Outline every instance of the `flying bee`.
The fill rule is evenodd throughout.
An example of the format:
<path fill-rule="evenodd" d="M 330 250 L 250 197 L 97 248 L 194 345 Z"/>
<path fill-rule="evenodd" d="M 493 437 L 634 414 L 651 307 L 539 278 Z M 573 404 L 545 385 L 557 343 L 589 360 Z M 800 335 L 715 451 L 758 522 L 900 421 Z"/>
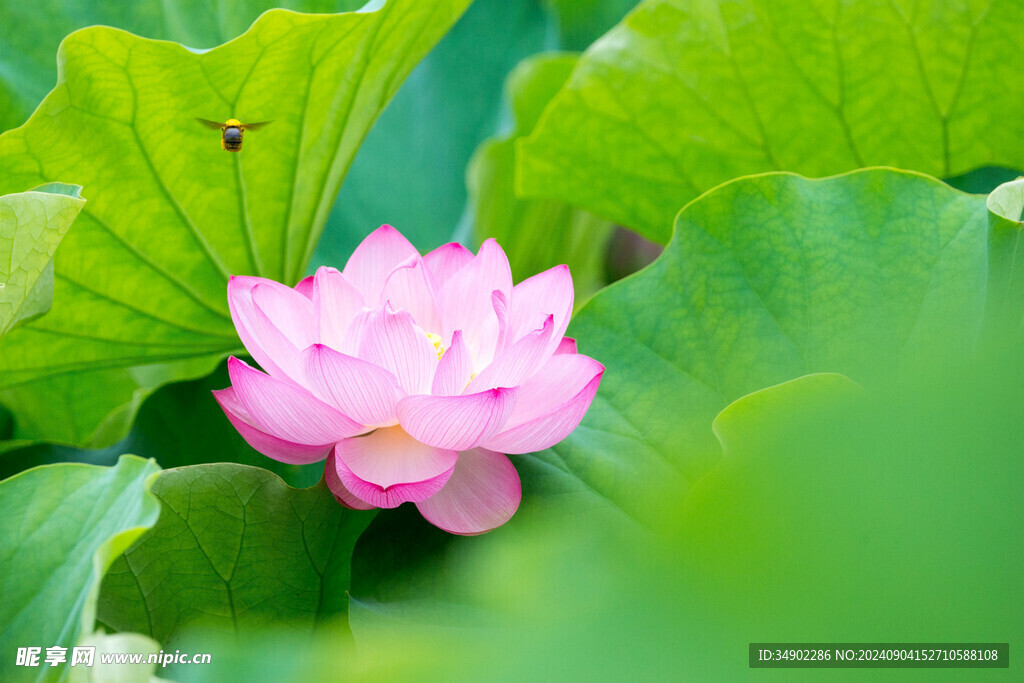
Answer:
<path fill-rule="evenodd" d="M 244 130 L 256 130 L 272 122 L 269 121 L 254 123 L 243 123 L 236 119 L 229 119 L 224 123 L 198 118 L 195 120 L 208 127 L 222 131 L 222 148 L 227 151 L 236 152 L 241 151 Z"/>

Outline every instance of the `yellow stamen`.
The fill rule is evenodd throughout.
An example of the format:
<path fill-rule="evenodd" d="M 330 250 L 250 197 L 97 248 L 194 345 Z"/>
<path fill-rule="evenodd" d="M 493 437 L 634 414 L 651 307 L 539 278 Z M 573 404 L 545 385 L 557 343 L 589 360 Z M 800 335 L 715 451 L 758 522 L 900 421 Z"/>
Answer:
<path fill-rule="evenodd" d="M 442 337 L 439 335 L 427 332 L 426 334 L 428 338 L 431 342 L 435 348 L 437 355 L 439 361 L 441 359 L 445 351 L 444 347 L 442 345 Z"/>

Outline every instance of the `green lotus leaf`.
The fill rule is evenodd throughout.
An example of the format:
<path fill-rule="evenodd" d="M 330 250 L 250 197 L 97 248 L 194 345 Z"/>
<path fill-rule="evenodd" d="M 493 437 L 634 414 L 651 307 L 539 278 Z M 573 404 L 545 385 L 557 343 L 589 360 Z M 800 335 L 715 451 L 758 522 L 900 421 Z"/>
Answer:
<path fill-rule="evenodd" d="M 226 354 L 241 350 L 227 311 L 226 284 L 229 275 L 255 274 L 294 284 L 304 272 L 342 180 L 366 132 L 409 71 L 458 18 L 470 0 L 391 0 L 360 12 L 336 15 L 304 15 L 281 10 L 267 12 L 240 38 L 201 54 L 173 43 L 143 39 L 115 29 L 96 27 L 74 33 L 61 44 L 59 82 L 26 125 L 0 136 L 0 193 L 58 178 L 81 183 L 89 203 L 55 259 L 54 307 L 49 315 L 6 336 L 0 344 L 0 398 L 15 415 L 15 437 L 99 447 L 121 439 L 141 402 L 157 385 L 209 373 Z M 221 150 L 220 133 L 197 124 L 195 118 L 274 122 L 265 128 L 246 133 L 243 150 L 238 155 Z"/>
<path fill-rule="evenodd" d="M 964 194 L 938 181 L 915 173 L 878 169 L 816 181 L 779 173 L 741 179 L 716 188 L 688 206 L 677 216 L 675 237 L 653 265 L 597 294 L 574 319 L 568 333 L 579 341 L 579 351 L 600 360 L 607 367 L 599 393 L 579 428 L 556 448 L 525 458 L 527 466 L 545 489 L 596 492 L 635 517 L 656 518 L 661 505 L 676 500 L 721 457 L 710 424 L 727 404 L 753 391 L 810 373 L 839 372 L 869 388 L 882 386 L 915 369 L 969 356 L 981 333 L 988 267 L 986 197 Z"/>
<path fill-rule="evenodd" d="M 730 178 L 777 169 L 820 177 L 870 165 L 893 165 L 946 178 L 983 166 L 1024 167 L 1024 120 L 1015 115 L 1024 96 L 1024 84 L 1014 68 L 1020 48 L 1018 27 L 1024 19 L 1024 5 L 1008 0 L 909 3 L 869 0 L 825 4 L 781 3 L 770 0 L 646 0 L 585 54 L 571 78 L 519 151 L 519 189 L 527 196 L 560 199 L 634 229 L 659 242 L 667 242 L 675 212 L 690 199 Z"/>
<path fill-rule="evenodd" d="M 14 666 L 17 647 L 45 647 L 58 646 L 69 648 L 77 643 L 80 635 L 92 632 L 100 580 L 111 563 L 149 527 L 156 523 L 160 507 L 149 491 L 149 480 L 159 469 L 153 461 L 125 455 L 112 467 L 64 463 L 34 468 L 0 482 L 0 508 L 5 512 L 0 527 L 0 570 L 3 598 L 0 602 L 0 621 L 4 626 L 0 634 L 0 678 L 9 679 L 61 674 Z"/>
<path fill-rule="evenodd" d="M 323 482 L 310 489 L 292 489 L 274 474 L 259 468 L 227 463 L 184 467 L 164 471 L 151 488 L 163 505 L 158 523 L 113 563 L 101 587 L 98 620 L 112 629 L 147 634 L 170 649 L 184 630 L 200 628 L 255 629 L 280 625 L 307 633 L 329 618 L 347 614 L 352 547 L 374 515 L 341 507 Z"/>
<path fill-rule="evenodd" d="M 84 204 L 78 193 L 81 188 L 53 184 L 32 191 L 0 196 L 0 337 L 18 324 L 34 319 L 47 312 L 51 306 L 53 289 L 53 255 Z"/>

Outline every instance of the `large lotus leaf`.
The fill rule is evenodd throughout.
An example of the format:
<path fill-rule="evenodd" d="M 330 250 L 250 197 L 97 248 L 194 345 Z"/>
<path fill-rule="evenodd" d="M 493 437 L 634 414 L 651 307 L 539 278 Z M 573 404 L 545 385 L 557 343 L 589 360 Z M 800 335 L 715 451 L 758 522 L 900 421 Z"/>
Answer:
<path fill-rule="evenodd" d="M 1013 0 L 931 0 L 924 2 L 865 0 L 831 3 L 778 2 L 774 0 L 647 0 L 587 52 L 572 77 L 521 149 L 519 187 L 526 195 L 561 199 L 630 227 L 659 242 L 669 240 L 672 216 L 691 198 L 733 177 L 779 169 L 818 177 L 870 165 L 894 165 L 946 178 L 980 166 L 1024 167 L 1024 120 L 1013 114 L 1024 100 L 1024 84 L 1014 66 L 1020 53 L 1024 5 Z"/>
<path fill-rule="evenodd" d="M 0 582 L 3 598 L 0 602 L 0 653 L 0 675 L 6 680 L 35 677 L 41 673 L 39 669 L 15 668 L 15 652 L 18 647 L 70 647 L 77 643 L 80 634 L 91 632 L 100 580 L 109 565 L 158 518 L 159 504 L 149 492 L 149 477 L 160 471 L 153 461 L 124 455 L 114 468 L 65 463 L 36 468 L 0 482 L 0 509 L 4 510 L 0 530 Z"/>
<path fill-rule="evenodd" d="M 123 435 L 140 401 L 158 384 L 208 373 L 224 355 L 240 348 L 227 312 L 225 289 L 229 274 L 257 274 L 292 283 L 304 272 L 344 175 L 364 135 L 405 76 L 464 10 L 470 0 L 390 0 L 372 11 L 335 15 L 302 15 L 280 10 L 265 13 L 242 38 L 200 54 L 176 44 L 142 39 L 111 28 L 91 28 L 70 35 L 60 47 L 61 81 L 26 125 L 0 136 L 0 193 L 55 177 L 80 182 L 90 203 L 55 259 L 56 282 L 52 314 L 5 337 L 0 345 L 0 397 L 15 412 L 16 436 L 92 446 L 111 444 Z M 201 127 L 194 117 L 222 120 L 232 116 L 251 121 L 274 121 L 265 129 L 248 133 L 240 155 L 221 150 L 218 132 Z"/>
<path fill-rule="evenodd" d="M 210 48 L 237 37 L 263 12 L 275 7 L 299 11 L 324 13 L 356 10 L 366 0 L 237 0 L 227 3 L 210 0 L 165 0 L 161 2 L 125 2 L 121 0 L 42 0 L 32 3 L 7 2 L 0 5 L 0 44 L 4 45 L 4 67 L 0 72 L 0 131 L 10 129 L 24 122 L 58 79 L 55 56 L 60 41 L 68 34 L 91 25 L 114 26 L 148 38 L 171 40 L 196 48 Z"/>
<path fill-rule="evenodd" d="M 466 172 L 475 236 L 478 243 L 489 237 L 495 237 L 508 255 L 515 281 L 520 281 L 544 270 L 563 263 L 570 266 L 578 301 L 582 301 L 605 283 L 604 262 L 605 248 L 613 230 L 610 223 L 556 200 L 520 200 L 514 193 L 515 141 L 531 132 L 543 109 L 567 79 L 577 61 L 577 56 L 569 53 L 551 53 L 524 60 L 510 75 L 506 83 L 506 94 L 515 118 L 515 129 L 505 134 L 485 141 L 476 151 Z"/>
<path fill-rule="evenodd" d="M 642 515 L 677 496 L 721 456 L 709 425 L 720 409 L 749 392 L 812 372 L 841 372 L 868 387 L 880 386 L 941 357 L 963 359 L 978 339 L 986 293 L 987 263 L 987 216 L 984 196 L 963 194 L 932 178 L 881 168 L 817 181 L 788 174 L 771 174 L 729 182 L 693 202 L 678 215 L 675 237 L 655 264 L 596 295 L 575 318 L 568 333 L 579 340 L 579 349 L 607 366 L 600 391 L 580 427 L 555 449 L 526 457 L 547 487 L 561 480 L 576 490 L 580 481 L 633 515 Z"/>
<path fill-rule="evenodd" d="M 347 613 L 352 547 L 373 516 L 373 512 L 358 512 L 341 507 L 323 482 L 311 489 L 293 489 L 267 470 L 235 464 L 209 464 L 166 470 L 153 484 L 153 493 L 162 501 L 162 512 L 156 525 L 113 563 L 102 585 L 98 614 L 99 621 L 117 630 L 148 634 L 169 649 L 185 628 L 252 628 L 282 626 L 308 633 L 321 622 Z"/>
<path fill-rule="evenodd" d="M 0 337 L 20 322 L 28 321 L 48 311 L 51 305 L 53 288 L 53 255 L 84 204 L 77 191 L 81 188 L 69 186 L 45 186 L 32 191 L 0 196 Z"/>

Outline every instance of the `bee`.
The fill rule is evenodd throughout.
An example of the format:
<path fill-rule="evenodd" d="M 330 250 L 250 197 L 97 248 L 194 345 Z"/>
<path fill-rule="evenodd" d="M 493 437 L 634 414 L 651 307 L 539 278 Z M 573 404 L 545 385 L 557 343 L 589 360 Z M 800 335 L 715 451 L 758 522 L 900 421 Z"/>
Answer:
<path fill-rule="evenodd" d="M 226 151 L 237 152 L 241 151 L 244 130 L 256 130 L 272 122 L 269 121 L 254 123 L 243 123 L 236 119 L 229 119 L 223 123 L 200 118 L 195 120 L 208 127 L 222 131 L 222 148 Z"/>

